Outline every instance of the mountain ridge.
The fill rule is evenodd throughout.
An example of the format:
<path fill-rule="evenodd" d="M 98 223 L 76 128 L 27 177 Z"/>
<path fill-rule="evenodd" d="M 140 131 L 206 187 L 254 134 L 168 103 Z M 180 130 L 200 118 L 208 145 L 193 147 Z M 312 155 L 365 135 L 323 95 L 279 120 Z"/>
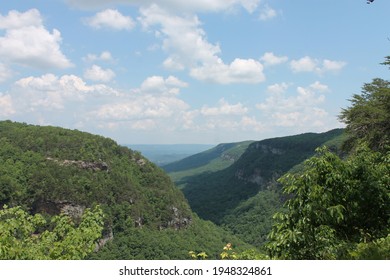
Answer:
<path fill-rule="evenodd" d="M 323 133 L 305 133 L 297 135 L 267 139 L 252 142 L 237 160 L 226 168 L 212 172 L 199 173 L 192 176 L 181 178 L 179 183 L 184 184 L 183 192 L 188 200 L 192 209 L 203 219 L 210 220 L 229 229 L 236 234 L 245 231 L 251 232 L 252 238 L 243 238 L 248 242 L 258 245 L 264 242 L 267 231 L 271 226 L 271 218 L 274 210 L 281 206 L 282 199 L 277 181 L 280 176 L 301 164 L 306 159 L 314 155 L 316 148 L 326 143 L 334 150 L 338 150 L 344 134 L 344 129 L 334 129 Z M 256 228 L 253 224 L 238 227 L 242 220 L 250 221 L 243 216 L 252 209 L 248 205 L 259 207 L 260 215 L 267 216 L 260 219 L 265 225 L 261 232 L 256 233 L 262 237 L 257 238 L 251 229 Z M 254 199 L 261 192 L 260 199 Z"/>

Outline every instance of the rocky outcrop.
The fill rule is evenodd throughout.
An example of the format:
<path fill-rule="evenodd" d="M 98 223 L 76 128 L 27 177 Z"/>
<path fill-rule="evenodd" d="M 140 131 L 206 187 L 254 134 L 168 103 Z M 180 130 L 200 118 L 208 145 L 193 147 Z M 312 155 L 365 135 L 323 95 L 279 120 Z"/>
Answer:
<path fill-rule="evenodd" d="M 181 229 L 186 228 L 192 223 L 192 219 L 188 217 L 183 217 L 181 214 L 179 209 L 174 206 L 171 208 L 172 212 L 172 219 L 167 222 L 159 227 L 161 231 L 162 230 L 168 228 L 172 228 L 176 230 L 180 230 Z"/>
<path fill-rule="evenodd" d="M 38 213 L 45 213 L 51 215 L 55 215 L 64 214 L 70 216 L 72 219 L 77 221 L 80 220 L 86 208 L 85 206 L 79 205 L 69 201 L 63 200 L 58 200 L 54 201 L 46 200 L 47 201 L 42 201 L 36 202 L 33 208 L 33 212 Z"/>
<path fill-rule="evenodd" d="M 96 162 L 91 162 L 76 160 L 61 160 L 55 159 L 48 157 L 50 158 L 46 158 L 47 160 L 52 161 L 60 165 L 61 166 L 72 166 L 70 165 L 76 166 L 81 169 L 84 169 L 96 171 L 107 171 L 107 173 L 109 169 L 108 164 L 102 161 Z"/>
<path fill-rule="evenodd" d="M 114 239 L 114 237 L 112 229 L 110 228 L 107 234 L 104 235 L 103 238 L 102 238 L 98 240 L 95 248 L 95 252 L 99 251 L 106 243 Z"/>
<path fill-rule="evenodd" d="M 256 149 L 261 149 L 263 153 L 269 153 L 277 155 L 281 155 L 285 153 L 283 150 L 277 148 L 271 147 L 273 146 L 265 145 L 260 143 L 256 143 L 255 146 Z"/>

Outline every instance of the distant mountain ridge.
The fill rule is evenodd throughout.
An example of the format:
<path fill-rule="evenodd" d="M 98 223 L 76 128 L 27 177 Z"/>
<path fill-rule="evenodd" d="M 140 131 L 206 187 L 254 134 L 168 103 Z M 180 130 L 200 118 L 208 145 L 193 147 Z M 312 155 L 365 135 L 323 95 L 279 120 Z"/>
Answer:
<path fill-rule="evenodd" d="M 182 177 L 176 183 L 184 186 L 183 192 L 188 200 L 193 211 L 206 220 L 210 220 L 231 230 L 235 233 L 251 232 L 254 228 L 263 227 L 263 233 L 257 231 L 257 235 L 262 237 L 254 237 L 255 233 L 251 233 L 252 237 L 245 240 L 258 245 L 265 240 L 265 236 L 268 231 L 272 214 L 281 205 L 278 185 L 276 181 L 279 177 L 315 154 L 315 148 L 327 144 L 336 151 L 343 141 L 343 129 L 335 129 L 324 133 L 307 133 L 291 136 L 267 139 L 250 143 L 238 159 L 225 168 L 211 172 L 198 173 L 192 176 Z M 187 161 L 204 157 L 204 153 L 183 159 L 180 163 L 187 162 L 186 167 L 198 166 Z M 179 168 L 184 173 L 183 166 L 177 165 L 178 169 L 169 168 L 171 177 Z M 251 218 L 253 221 L 260 219 L 266 226 L 250 222 Z"/>
<path fill-rule="evenodd" d="M 175 181 L 176 185 L 180 188 L 184 187 L 181 183 L 181 179 L 205 172 L 209 173 L 224 169 L 237 161 L 247 148 L 253 141 L 244 141 L 242 142 L 220 144 L 208 150 L 185 158 L 181 160 L 162 166 L 163 169 L 170 174 L 171 178 Z"/>

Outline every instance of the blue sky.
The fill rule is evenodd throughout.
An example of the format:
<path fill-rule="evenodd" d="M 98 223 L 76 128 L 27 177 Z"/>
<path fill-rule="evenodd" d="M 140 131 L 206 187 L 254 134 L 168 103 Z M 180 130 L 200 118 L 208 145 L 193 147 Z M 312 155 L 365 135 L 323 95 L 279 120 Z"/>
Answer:
<path fill-rule="evenodd" d="M 344 126 L 336 120 L 341 109 L 349 106 L 349 98 L 375 77 L 388 78 L 388 69 L 380 64 L 390 52 L 390 0 L 377 0 L 369 5 L 363 0 L 293 0 L 202 0 L 194 1 L 172 0 L 51 0 L 11 1 L 3 0 L 0 9 L 0 119 L 26 122 L 32 124 L 60 126 L 95 133 L 112 138 L 122 144 L 220 143 L 262 139 L 308 132 L 321 132 Z"/>

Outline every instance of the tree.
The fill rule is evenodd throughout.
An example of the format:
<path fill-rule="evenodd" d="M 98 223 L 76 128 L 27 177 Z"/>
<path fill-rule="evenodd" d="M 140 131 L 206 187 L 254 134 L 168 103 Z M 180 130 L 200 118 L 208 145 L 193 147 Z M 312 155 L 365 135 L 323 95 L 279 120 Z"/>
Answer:
<path fill-rule="evenodd" d="M 390 144 L 390 81 L 377 78 L 370 83 L 364 84 L 361 95 L 355 94 L 351 100 L 352 106 L 342 110 L 339 119 L 347 125 L 346 130 L 351 137 L 349 141 L 346 142 L 346 148 L 351 149 L 356 146 L 359 141 L 365 141 L 368 143 L 369 147 L 375 150 L 382 151 Z M 383 65 L 390 65 L 390 57 L 387 57 Z"/>
<path fill-rule="evenodd" d="M 352 253 L 358 250 L 367 253 L 364 246 L 359 244 L 370 244 L 377 248 L 375 244 L 378 239 L 386 238 L 389 233 L 390 194 L 390 152 L 383 154 L 371 150 L 363 146 L 358 148 L 356 153 L 345 161 L 325 148 L 318 149 L 318 155 L 306 161 L 306 170 L 301 174 L 286 174 L 280 181 L 283 185 L 284 193 L 291 198 L 285 204 L 286 211 L 277 213 L 273 216 L 276 221 L 269 236 L 268 251 L 272 257 L 287 259 L 325 259 L 358 258 Z M 382 255 L 375 258 L 390 258 L 389 240 L 380 242 L 388 246 Z"/>
<path fill-rule="evenodd" d="M 69 260 L 74 259 L 78 260 L 83 259 L 96 248 L 96 241 L 100 238 L 103 227 L 103 213 L 100 207 L 95 207 L 92 211 L 87 209 L 83 215 L 80 222 L 77 226 L 69 216 L 63 214 L 52 217 L 49 225 L 41 214 L 30 215 L 20 207 L 8 208 L 6 205 L 0 212 L 0 259 L 27 259 L 31 260 L 46 259 L 64 259 Z M 45 226 L 49 229 L 42 230 Z"/>

